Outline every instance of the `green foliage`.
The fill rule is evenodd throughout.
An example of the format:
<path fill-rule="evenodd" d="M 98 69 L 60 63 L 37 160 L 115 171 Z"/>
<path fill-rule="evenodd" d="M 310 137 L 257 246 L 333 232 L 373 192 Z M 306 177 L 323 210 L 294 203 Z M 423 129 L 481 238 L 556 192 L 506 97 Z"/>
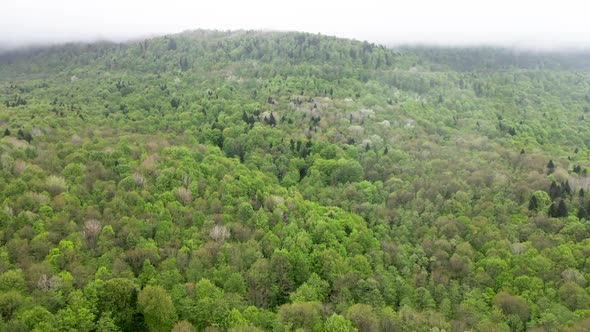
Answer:
<path fill-rule="evenodd" d="M 148 285 L 138 293 L 138 310 L 143 313 L 146 325 L 150 331 L 170 331 L 176 321 L 176 314 L 174 306 L 170 297 L 167 293 L 166 290 L 159 286 L 154 286 Z"/>
<path fill-rule="evenodd" d="M 0 314 L 5 320 L 10 320 L 17 310 L 22 306 L 25 299 L 23 295 L 16 291 L 7 291 L 9 292 L 4 292 L 0 294 Z"/>
<path fill-rule="evenodd" d="M 46 187 L 48 192 L 54 196 L 61 193 L 66 190 L 67 186 L 66 182 L 64 178 L 51 175 L 46 180 Z"/>
<path fill-rule="evenodd" d="M 101 315 L 96 324 L 96 331 L 99 332 L 116 332 L 120 331 L 115 322 L 111 317 L 110 312 L 106 312 Z"/>
<path fill-rule="evenodd" d="M 34 330 L 37 328 L 41 328 L 45 323 L 49 326 L 55 326 L 55 320 L 54 315 L 45 308 L 41 306 L 36 306 L 29 309 L 22 311 L 19 315 L 19 319 L 24 322 L 30 330 Z"/>
<path fill-rule="evenodd" d="M 242 295 L 246 294 L 247 286 L 244 279 L 241 275 L 240 273 L 232 273 L 227 279 L 224 284 L 223 288 L 225 292 L 232 292 Z"/>
<path fill-rule="evenodd" d="M 318 322 L 320 318 L 320 313 L 321 305 L 317 302 L 299 302 L 301 303 L 286 304 L 280 307 L 278 314 L 278 319 L 282 325 L 294 330 L 301 329 L 307 331 L 311 331 Z"/>
<path fill-rule="evenodd" d="M 324 331 L 329 332 L 354 332 L 358 330 L 352 326 L 352 322 L 337 314 L 333 314 L 332 316 L 328 317 L 325 323 L 324 327 Z"/>
<path fill-rule="evenodd" d="M 137 291 L 136 287 L 131 280 L 123 278 L 115 278 L 104 282 L 98 295 L 97 306 L 100 312 L 109 312 L 114 322 L 122 330 L 126 330 L 132 323 L 134 311 L 135 312 L 137 300 Z"/>
<path fill-rule="evenodd" d="M 379 322 L 378 317 L 375 312 L 374 308 L 369 305 L 363 304 L 355 304 L 348 308 L 344 317 L 351 321 L 354 325 L 359 331 L 379 331 Z"/>
<path fill-rule="evenodd" d="M 10 270 L 0 275 L 0 292 L 14 291 L 23 292 L 26 290 L 25 278 L 23 274 L 22 270 L 19 269 L 15 270 Z"/>
<path fill-rule="evenodd" d="M 317 274 L 313 273 L 308 280 L 299 287 L 295 292 L 291 293 L 290 298 L 292 302 L 313 302 L 311 301 L 323 302 L 326 300 L 327 294 L 329 290 L 329 284 L 325 281 L 320 278 Z"/>
<path fill-rule="evenodd" d="M 193 31 L 171 36 L 124 43 L 73 44 L 0 55 L 0 168 L 0 330 L 47 331 L 69 330 L 90 331 L 216 331 L 397 331 L 584 330 L 590 308 L 590 248 L 589 161 L 590 65 L 587 54 L 528 54 L 496 49 L 390 48 L 363 42 L 302 33 Z"/>
<path fill-rule="evenodd" d="M 66 307 L 58 311 L 57 316 L 58 325 L 65 330 L 72 331 L 93 331 L 95 328 L 94 319 L 95 321 L 95 315 L 93 312 L 91 304 L 86 300 L 80 290 L 75 290 L 69 294 Z"/>

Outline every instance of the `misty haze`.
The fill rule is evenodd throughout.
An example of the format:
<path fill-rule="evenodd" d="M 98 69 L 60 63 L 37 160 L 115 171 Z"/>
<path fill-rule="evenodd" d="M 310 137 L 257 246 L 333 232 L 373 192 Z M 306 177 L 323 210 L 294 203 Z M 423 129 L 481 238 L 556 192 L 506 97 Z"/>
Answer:
<path fill-rule="evenodd" d="M 413 44 L 447 46 L 495 46 L 524 48 L 537 50 L 574 49 L 587 49 L 590 45 L 590 25 L 587 21 L 588 8 L 584 1 L 566 0 L 555 3 L 532 1 L 513 1 L 503 0 L 486 3 L 462 0 L 444 1 L 377 1 L 349 2 L 304 0 L 282 5 L 270 0 L 259 0 L 246 2 L 225 0 L 210 2 L 172 0 L 165 3 L 158 1 L 120 1 L 108 0 L 92 3 L 69 0 L 46 1 L 24 0 L 3 4 L 4 17 L 0 22 L 0 44 L 4 49 L 33 45 L 102 40 L 121 41 L 197 29 L 302 31 L 370 41 L 387 45 Z"/>

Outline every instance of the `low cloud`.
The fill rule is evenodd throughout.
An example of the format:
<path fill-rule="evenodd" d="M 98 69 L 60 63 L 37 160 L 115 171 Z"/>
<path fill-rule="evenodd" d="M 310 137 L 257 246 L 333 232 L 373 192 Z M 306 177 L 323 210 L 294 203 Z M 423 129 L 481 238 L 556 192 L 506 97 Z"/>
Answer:
<path fill-rule="evenodd" d="M 266 0 L 240 1 L 221 0 L 204 2 L 197 1 L 109 0 L 96 1 L 62 0 L 47 1 L 33 0 L 18 0 L 3 4 L 3 16 L 0 22 L 0 50 L 36 44 L 51 44 L 75 41 L 109 40 L 118 41 L 148 36 L 174 33 L 192 29 L 266 29 L 310 32 L 364 40 L 391 45 L 408 44 L 420 44 L 450 46 L 464 46 L 481 45 L 513 47 L 541 50 L 562 49 L 581 49 L 590 47 L 590 28 L 586 16 L 590 8 L 583 1 L 563 0 L 556 4 L 529 0 L 514 1 L 500 0 L 487 2 L 460 0 L 441 1 L 427 0 L 401 1 L 322 1 L 302 0 L 290 2 L 281 2 Z"/>

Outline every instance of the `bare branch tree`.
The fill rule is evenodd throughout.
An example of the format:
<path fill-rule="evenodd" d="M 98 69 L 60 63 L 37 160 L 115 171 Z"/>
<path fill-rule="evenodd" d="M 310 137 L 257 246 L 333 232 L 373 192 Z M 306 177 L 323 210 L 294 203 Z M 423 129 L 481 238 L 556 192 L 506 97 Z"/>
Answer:
<path fill-rule="evenodd" d="M 186 188 L 185 187 L 181 187 L 177 189 L 177 196 L 180 201 L 185 205 L 187 205 L 191 203 L 193 198 L 192 197 L 192 192 Z"/>
<path fill-rule="evenodd" d="M 135 182 L 138 187 L 143 187 L 145 183 L 145 177 L 141 174 L 137 172 L 133 174 L 133 178 Z"/>
<path fill-rule="evenodd" d="M 213 238 L 216 242 L 221 243 L 230 237 L 230 232 L 225 226 L 221 225 L 216 225 L 211 229 L 210 234 L 211 238 Z"/>
<path fill-rule="evenodd" d="M 100 233 L 102 229 L 100 220 L 95 219 L 90 219 L 85 221 L 83 229 L 84 238 L 85 238 L 90 248 L 95 248 L 97 242 L 97 238 Z"/>

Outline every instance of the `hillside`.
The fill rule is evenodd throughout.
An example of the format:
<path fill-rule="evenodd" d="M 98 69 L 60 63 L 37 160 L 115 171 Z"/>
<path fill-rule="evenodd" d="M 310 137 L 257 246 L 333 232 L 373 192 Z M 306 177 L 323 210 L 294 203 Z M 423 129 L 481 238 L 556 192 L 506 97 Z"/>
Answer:
<path fill-rule="evenodd" d="M 297 331 L 583 331 L 590 323 L 590 199 L 586 193 L 590 188 L 590 66 L 588 54 L 536 54 L 497 49 L 389 48 L 364 42 L 302 33 L 195 31 L 127 43 L 72 44 L 0 54 L 0 310 L 0 331 Z"/>

